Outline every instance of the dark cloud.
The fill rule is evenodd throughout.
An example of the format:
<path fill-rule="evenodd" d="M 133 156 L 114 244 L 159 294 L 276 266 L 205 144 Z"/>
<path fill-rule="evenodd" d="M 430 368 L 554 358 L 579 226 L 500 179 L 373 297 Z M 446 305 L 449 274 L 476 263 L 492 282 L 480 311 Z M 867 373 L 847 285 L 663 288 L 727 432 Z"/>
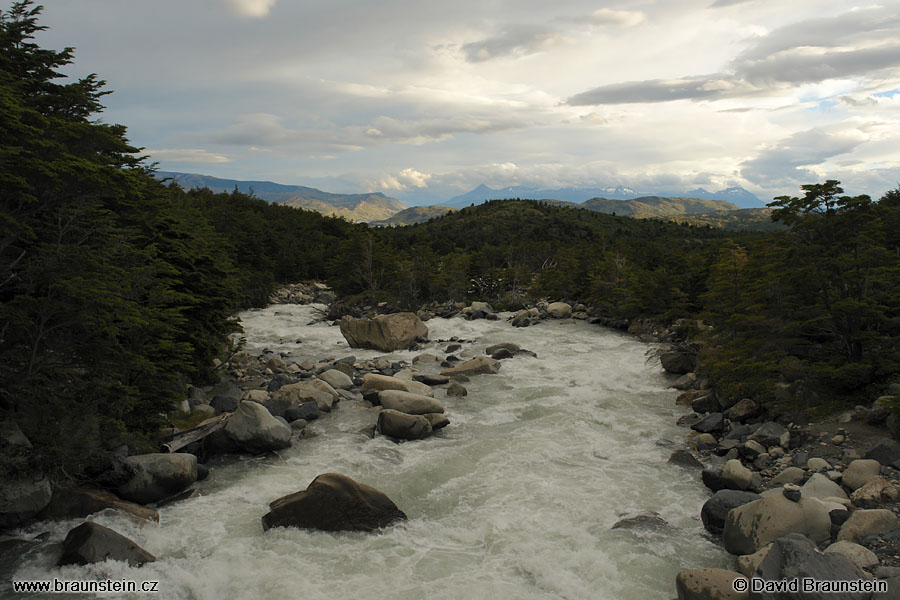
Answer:
<path fill-rule="evenodd" d="M 570 97 L 566 102 L 571 105 L 586 105 L 632 103 L 652 103 L 686 99 L 696 100 L 705 99 L 716 99 L 728 96 L 745 95 L 748 91 L 745 84 L 722 76 L 718 79 L 699 77 L 665 80 L 661 79 L 620 83 L 603 86 Z"/>
<path fill-rule="evenodd" d="M 548 28 L 523 26 L 504 31 L 496 36 L 462 45 L 461 49 L 468 62 L 482 62 L 498 58 L 511 56 L 516 57 L 530 55 L 541 51 L 560 43 L 564 37 L 558 32 Z"/>

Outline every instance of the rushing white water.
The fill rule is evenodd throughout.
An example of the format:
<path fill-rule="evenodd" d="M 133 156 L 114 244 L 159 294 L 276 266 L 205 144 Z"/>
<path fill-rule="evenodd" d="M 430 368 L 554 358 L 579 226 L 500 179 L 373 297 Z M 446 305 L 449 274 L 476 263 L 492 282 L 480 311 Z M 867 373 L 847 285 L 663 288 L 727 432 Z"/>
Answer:
<path fill-rule="evenodd" d="M 213 462 L 210 478 L 201 484 L 205 495 L 162 508 L 160 525 L 139 522 L 118 514 L 99 514 L 90 518 L 134 539 L 159 559 L 138 569 L 114 561 L 85 567 L 54 567 L 58 549 L 41 543 L 14 572 L 13 579 L 97 579 L 159 580 L 158 598 L 237 599 L 382 599 L 645 599 L 674 597 L 674 577 L 680 569 L 727 565 L 726 554 L 704 535 L 698 512 L 707 495 L 695 474 L 665 463 L 673 447 L 686 433 L 673 424 L 680 412 L 657 361 L 645 362 L 646 346 L 627 336 L 578 321 L 553 321 L 518 330 L 503 322 L 434 319 L 427 323 L 433 340 L 454 336 L 473 341 L 463 347 L 479 352 L 492 343 L 511 341 L 537 353 L 538 359 L 521 355 L 503 361 L 499 374 L 472 377 L 466 398 L 445 398 L 439 387 L 435 395 L 444 401 L 451 425 L 426 440 L 396 444 L 381 436 L 371 439 L 357 432 L 375 420 L 376 412 L 350 400 L 309 426 L 320 435 L 298 441 L 277 456 Z M 271 500 L 306 487 L 317 474 L 336 471 L 384 491 L 410 518 L 376 533 L 333 533 L 279 528 L 263 533 L 260 520 Z M 266 348 L 301 358 L 343 357 L 375 358 L 380 352 L 349 349 L 335 326 L 311 325 L 312 307 L 285 305 L 242 314 L 250 352 Z M 618 519 L 644 511 L 656 511 L 675 528 L 663 531 L 609 530 Z M 22 532 L 28 536 L 49 530 L 51 541 L 60 541 L 79 521 L 39 524 Z M 433 345 L 429 351 L 441 355 L 446 343 Z M 409 360 L 417 353 L 400 352 L 390 355 Z"/>

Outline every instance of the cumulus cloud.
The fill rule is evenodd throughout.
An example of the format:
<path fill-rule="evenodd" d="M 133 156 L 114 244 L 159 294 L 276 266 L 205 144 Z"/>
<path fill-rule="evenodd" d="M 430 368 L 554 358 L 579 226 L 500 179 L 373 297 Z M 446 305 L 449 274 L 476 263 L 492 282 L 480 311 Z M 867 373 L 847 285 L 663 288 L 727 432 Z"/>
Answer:
<path fill-rule="evenodd" d="M 228 7 L 235 13 L 243 17 L 261 18 L 267 16 L 278 0 L 226 0 Z"/>
<path fill-rule="evenodd" d="M 758 156 L 742 163 L 740 173 L 747 180 L 759 186 L 769 188 L 793 185 L 815 181 L 820 177 L 815 169 L 831 158 L 851 152 L 866 140 L 867 136 L 859 129 L 848 127 L 820 127 L 796 133 L 763 150 Z"/>
<path fill-rule="evenodd" d="M 462 45 L 461 50 L 468 62 L 477 63 L 503 57 L 520 57 L 544 51 L 565 41 L 565 36 L 559 32 L 545 27 L 529 26 L 521 26 L 506 30 L 495 36 Z"/>
<path fill-rule="evenodd" d="M 206 164 L 216 164 L 229 163 L 233 159 L 221 154 L 212 153 L 202 149 L 151 149 L 144 151 L 156 160 L 162 160 L 174 162 Z"/>
<path fill-rule="evenodd" d="M 427 188 L 429 179 L 433 177 L 429 174 L 421 172 L 413 168 L 405 168 L 400 173 L 382 175 L 374 179 L 367 180 L 364 185 L 368 189 L 377 189 L 389 191 L 406 191 L 412 189 L 416 189 Z"/>

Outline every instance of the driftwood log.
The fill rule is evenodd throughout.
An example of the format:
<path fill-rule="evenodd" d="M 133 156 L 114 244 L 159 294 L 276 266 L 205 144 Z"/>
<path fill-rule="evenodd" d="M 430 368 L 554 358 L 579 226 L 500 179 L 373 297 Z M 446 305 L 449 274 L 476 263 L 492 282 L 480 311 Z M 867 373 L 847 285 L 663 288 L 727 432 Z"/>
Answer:
<path fill-rule="evenodd" d="M 212 433 L 224 427 L 232 413 L 224 413 L 222 415 L 205 420 L 195 427 L 165 436 L 162 441 L 161 450 L 165 452 L 176 452 L 181 449 L 192 443 L 203 439 Z"/>

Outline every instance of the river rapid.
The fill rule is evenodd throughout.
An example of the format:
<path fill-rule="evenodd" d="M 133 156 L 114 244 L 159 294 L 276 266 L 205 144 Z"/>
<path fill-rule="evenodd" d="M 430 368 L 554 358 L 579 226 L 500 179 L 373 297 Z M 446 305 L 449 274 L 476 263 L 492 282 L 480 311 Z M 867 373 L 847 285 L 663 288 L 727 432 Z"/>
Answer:
<path fill-rule="evenodd" d="M 517 330 L 504 321 L 428 320 L 431 340 L 464 338 L 463 349 L 481 352 L 490 344 L 510 341 L 538 354 L 503 360 L 499 374 L 472 376 L 466 397 L 448 398 L 440 387 L 434 395 L 445 404 L 451 425 L 425 440 L 397 444 L 379 435 L 372 439 L 358 432 L 377 417 L 359 401 L 342 401 L 335 410 L 309 425 L 315 437 L 294 440 L 293 447 L 274 455 L 214 460 L 209 478 L 200 484 L 205 495 L 161 508 L 161 524 L 143 523 L 122 515 L 101 513 L 90 518 L 133 539 L 157 557 L 157 561 L 136 569 L 119 562 L 57 568 L 58 542 L 81 521 L 41 522 L 21 532 L 28 537 L 49 531 L 49 540 L 24 553 L 13 579 L 122 579 L 159 582 L 157 598 L 220 600 L 225 599 L 595 599 L 640 600 L 674 598 L 674 577 L 680 569 L 728 565 L 727 554 L 705 535 L 698 513 L 707 496 L 697 474 L 665 462 L 687 433 L 674 422 L 685 410 L 674 405 L 675 395 L 657 360 L 645 360 L 649 346 L 623 334 L 575 320 L 549 321 Z M 376 533 L 333 533 L 279 528 L 263 533 L 260 518 L 274 499 L 305 488 L 319 473 L 338 472 L 384 491 L 410 518 Z M 290 354 L 294 360 L 355 356 L 359 360 L 384 356 L 380 352 L 348 348 L 337 327 L 313 324 L 313 306 L 281 305 L 241 314 L 249 352 L 268 350 Z M 674 527 L 663 531 L 609 529 L 619 518 L 653 510 Z M 447 343 L 431 343 L 426 351 L 442 356 Z M 397 352 L 390 356 L 409 361 L 420 352 Z"/>

